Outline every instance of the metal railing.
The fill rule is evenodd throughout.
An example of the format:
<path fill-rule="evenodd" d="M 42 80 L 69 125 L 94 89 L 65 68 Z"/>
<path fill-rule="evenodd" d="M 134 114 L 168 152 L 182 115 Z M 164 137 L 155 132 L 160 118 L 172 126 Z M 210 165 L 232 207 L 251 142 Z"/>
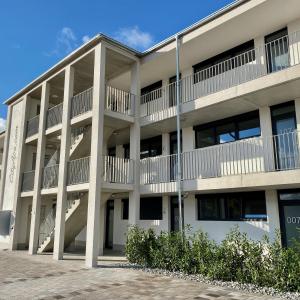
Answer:
<path fill-rule="evenodd" d="M 56 165 L 48 166 L 43 169 L 43 173 L 42 188 L 46 189 L 51 188 L 57 187 L 58 183 L 59 167 L 59 166 L 57 163 Z"/>
<path fill-rule="evenodd" d="M 253 49 L 234 57 L 202 70 L 189 76 L 184 77 L 180 81 L 181 102 L 185 103 L 238 85 L 261 77 L 274 72 L 280 71 L 292 66 L 300 64 L 300 31 L 299 31 L 275 40 L 264 45 Z M 176 82 L 168 85 L 141 96 L 141 116 L 146 116 L 176 106 L 176 101 L 175 88 Z"/>
<path fill-rule="evenodd" d="M 90 157 L 85 157 L 79 159 L 73 160 L 68 163 L 68 185 L 71 185 L 85 183 L 89 182 L 90 164 Z"/>
<path fill-rule="evenodd" d="M 29 137 L 33 135 L 38 133 L 39 127 L 39 118 L 40 116 L 38 115 L 34 117 L 27 121 L 27 124 L 26 137 Z"/>
<path fill-rule="evenodd" d="M 300 168 L 300 156 L 299 131 L 291 131 L 268 137 L 259 137 L 251 138 L 229 143 L 202 148 L 187 152 L 182 152 L 182 180 L 187 180 L 209 178 L 256 173 L 291 170 Z M 171 155 L 167 156 L 161 156 L 152 158 L 148 158 L 141 160 L 141 175 L 140 180 L 141 184 L 149 184 L 176 181 L 177 175 L 177 155 Z"/>
<path fill-rule="evenodd" d="M 39 247 L 44 243 L 47 238 L 53 236 L 54 234 L 55 227 L 56 211 L 56 207 L 53 207 L 42 222 L 40 223 L 39 234 L 39 239 L 38 243 Z M 74 199 L 68 199 L 66 203 L 66 214 L 71 207 L 72 209 L 73 204 L 75 203 Z"/>
<path fill-rule="evenodd" d="M 115 183 L 128 184 L 132 184 L 134 180 L 133 171 L 133 165 L 134 161 L 130 159 L 121 158 L 110 156 L 105 156 L 103 157 L 104 161 L 104 167 L 103 180 L 106 182 Z"/>
<path fill-rule="evenodd" d="M 92 110 L 93 94 L 93 89 L 92 87 L 72 97 L 71 104 L 71 118 L 85 113 Z"/>
<path fill-rule="evenodd" d="M 34 187 L 34 184 L 35 170 L 31 170 L 33 171 L 24 172 L 22 178 L 21 192 L 32 191 Z"/>
<path fill-rule="evenodd" d="M 109 111 L 112 111 L 120 113 L 127 115 L 132 116 L 134 115 L 135 95 L 134 95 L 130 93 L 110 86 L 106 86 L 106 94 L 105 109 Z"/>
<path fill-rule="evenodd" d="M 47 113 L 47 122 L 46 127 L 47 129 L 52 127 L 56 125 L 61 123 L 62 121 L 63 103 L 61 103 L 49 109 Z"/>

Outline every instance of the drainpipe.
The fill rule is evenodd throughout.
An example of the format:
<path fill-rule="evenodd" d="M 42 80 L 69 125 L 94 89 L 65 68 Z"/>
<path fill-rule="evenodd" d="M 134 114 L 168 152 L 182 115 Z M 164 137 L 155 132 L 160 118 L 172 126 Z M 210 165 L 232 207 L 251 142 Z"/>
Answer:
<path fill-rule="evenodd" d="M 180 72 L 179 59 L 180 43 L 180 39 L 178 35 L 176 35 L 176 89 L 177 115 L 176 119 L 177 129 L 177 190 L 178 194 L 179 216 L 179 230 L 182 235 L 183 233 L 183 228 L 182 207 L 182 182 L 181 161 L 181 133 L 180 116 L 181 112 L 180 103 Z"/>

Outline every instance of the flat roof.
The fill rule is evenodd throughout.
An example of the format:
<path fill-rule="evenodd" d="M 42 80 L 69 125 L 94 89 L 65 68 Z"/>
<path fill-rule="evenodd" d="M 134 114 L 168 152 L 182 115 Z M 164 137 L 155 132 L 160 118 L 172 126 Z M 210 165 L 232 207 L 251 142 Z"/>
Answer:
<path fill-rule="evenodd" d="M 210 22 L 234 9 L 239 6 L 252 0 L 237 0 L 220 9 L 204 18 L 184 29 L 178 32 L 164 40 L 156 44 L 145 51 L 141 52 L 126 45 L 104 34 L 100 33 L 98 34 L 86 43 L 81 46 L 73 51 L 68 55 L 62 59 L 57 63 L 27 85 L 5 101 L 4 104 L 10 104 L 21 97 L 32 89 L 40 84 L 49 77 L 53 75 L 68 64 L 78 57 L 94 47 L 101 41 L 103 40 L 131 53 L 136 56 L 141 58 L 157 50 L 174 41 L 177 36 L 181 37 Z"/>

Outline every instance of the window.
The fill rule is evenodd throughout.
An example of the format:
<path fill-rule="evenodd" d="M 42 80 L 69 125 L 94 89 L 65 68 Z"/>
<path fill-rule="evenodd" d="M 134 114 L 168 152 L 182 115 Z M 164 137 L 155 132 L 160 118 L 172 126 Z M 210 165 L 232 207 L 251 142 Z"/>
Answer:
<path fill-rule="evenodd" d="M 124 220 L 128 220 L 129 212 L 129 199 L 122 199 L 122 219 Z"/>
<path fill-rule="evenodd" d="M 108 149 L 108 156 L 116 157 L 116 147 L 112 147 Z"/>
<path fill-rule="evenodd" d="M 194 83 L 197 83 L 203 80 L 213 77 L 230 70 L 241 66 L 251 62 L 255 60 L 254 39 L 243 44 L 224 52 L 206 60 L 199 63 L 193 66 L 194 72 Z"/>
<path fill-rule="evenodd" d="M 196 196 L 198 204 L 198 220 L 215 220 L 232 221 L 255 220 L 267 220 L 266 208 L 265 193 L 263 192 L 245 192 L 243 193 L 237 193 L 200 195 Z"/>
<path fill-rule="evenodd" d="M 141 89 L 141 94 L 142 104 L 156 99 L 161 97 L 162 95 L 162 89 L 161 91 L 162 86 L 162 82 L 161 80 L 156 82 Z"/>
<path fill-rule="evenodd" d="M 152 197 L 150 198 L 141 198 L 140 201 L 140 220 L 162 220 L 162 198 L 160 197 Z"/>
<path fill-rule="evenodd" d="M 141 148 L 140 157 L 141 159 L 149 157 L 153 157 L 158 156 L 162 154 L 162 135 L 151 138 L 142 140 L 141 143 Z"/>
<path fill-rule="evenodd" d="M 289 40 L 287 27 L 282 29 L 271 34 L 265 37 L 265 41 L 266 55 L 268 71 L 270 73 L 282 70 L 289 67 Z"/>
<path fill-rule="evenodd" d="M 194 127 L 196 139 L 196 148 L 202 148 L 218 144 L 221 144 L 252 137 L 260 136 L 260 128 L 259 115 L 258 111 L 252 112 L 206 124 L 197 126 Z"/>
<path fill-rule="evenodd" d="M 123 144 L 124 152 L 124 157 L 125 159 L 129 159 L 130 157 L 130 144 L 125 144 L 124 146 Z"/>

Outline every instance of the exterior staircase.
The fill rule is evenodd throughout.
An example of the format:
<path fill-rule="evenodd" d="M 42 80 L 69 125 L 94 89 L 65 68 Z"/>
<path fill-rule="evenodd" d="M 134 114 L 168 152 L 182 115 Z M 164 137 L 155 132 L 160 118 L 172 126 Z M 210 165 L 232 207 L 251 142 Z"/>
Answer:
<path fill-rule="evenodd" d="M 91 136 L 91 126 L 86 126 L 88 127 L 84 127 L 74 128 L 71 133 L 71 141 L 70 156 L 70 160 L 72 160 L 89 155 L 89 147 Z"/>

